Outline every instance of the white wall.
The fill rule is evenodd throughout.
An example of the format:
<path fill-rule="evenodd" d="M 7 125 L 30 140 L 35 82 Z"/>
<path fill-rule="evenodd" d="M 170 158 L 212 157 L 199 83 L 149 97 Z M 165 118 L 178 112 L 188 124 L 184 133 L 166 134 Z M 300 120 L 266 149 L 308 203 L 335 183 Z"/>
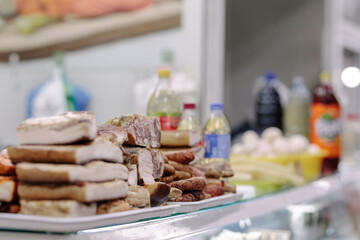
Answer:
<path fill-rule="evenodd" d="M 134 38 L 127 39 L 82 50 L 67 53 L 67 69 L 68 75 L 72 82 L 81 86 L 86 89 L 91 93 L 92 99 L 89 110 L 95 113 L 99 123 L 103 122 L 107 119 L 120 114 L 132 112 L 130 99 L 133 85 L 135 82 L 149 76 L 155 72 L 160 62 L 160 53 L 163 48 L 170 48 L 174 50 L 175 56 L 175 65 L 182 65 L 183 61 L 183 44 L 182 46 L 183 30 L 180 28 L 168 30 L 154 33 Z M 0 109 L 1 113 L 0 124 L 0 145 L 16 144 L 15 127 L 25 118 L 26 108 L 26 96 L 30 90 L 49 77 L 51 71 L 52 63 L 50 58 L 22 62 L 17 72 L 17 81 L 15 81 L 8 64 L 0 64 Z"/>

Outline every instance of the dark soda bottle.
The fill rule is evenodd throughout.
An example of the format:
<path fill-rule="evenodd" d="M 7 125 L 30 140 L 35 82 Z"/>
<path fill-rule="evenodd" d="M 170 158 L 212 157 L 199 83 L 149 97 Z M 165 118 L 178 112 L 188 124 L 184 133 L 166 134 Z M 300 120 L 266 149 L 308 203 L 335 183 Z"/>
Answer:
<path fill-rule="evenodd" d="M 283 124 L 282 122 L 283 118 L 283 109 L 282 109 L 280 96 L 278 92 L 275 87 L 276 75 L 271 72 L 267 72 L 264 76 L 266 82 L 264 87 L 258 94 L 256 101 L 256 121 L 257 127 L 260 132 L 264 130 L 269 127 L 276 127 L 282 130 Z"/>
<path fill-rule="evenodd" d="M 330 74 L 326 72 L 322 72 L 320 75 L 320 84 L 315 87 L 313 93 L 313 98 L 310 110 L 310 141 L 317 145 L 328 153 L 327 157 L 324 158 L 322 168 L 322 175 L 324 176 L 329 175 L 336 171 L 338 167 L 340 155 L 340 149 L 341 111 L 340 106 L 337 100 L 330 82 Z"/>

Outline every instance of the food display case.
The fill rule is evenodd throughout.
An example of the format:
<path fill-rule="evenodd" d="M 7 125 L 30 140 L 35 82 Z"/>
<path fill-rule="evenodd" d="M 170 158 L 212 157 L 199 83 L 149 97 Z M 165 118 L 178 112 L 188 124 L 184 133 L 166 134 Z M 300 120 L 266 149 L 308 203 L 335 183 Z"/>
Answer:
<path fill-rule="evenodd" d="M 359 169 L 347 173 L 337 174 L 317 180 L 299 188 L 284 190 L 257 197 L 253 197 L 231 203 L 187 213 L 176 213 L 176 207 L 174 213 L 166 217 L 153 218 L 125 224 L 114 225 L 67 233 L 61 233 L 18 231 L 4 229 L 0 230 L 0 239 L 230 239 L 278 239 L 359 239 L 358 231 L 359 209 L 358 205 L 359 189 L 355 183 L 359 181 Z"/>
<path fill-rule="evenodd" d="M 96 34 L 97 38 L 84 44 L 87 35 L 80 31 L 74 38 L 72 44 L 66 45 L 69 50 L 108 41 L 138 35 L 152 30 L 163 30 L 181 25 L 181 29 L 175 29 L 174 39 L 183 33 L 185 71 L 196 87 L 195 102 L 199 103 L 200 121 L 204 122 L 210 111 L 208 107 L 212 102 L 224 102 L 224 110 L 234 129 L 246 112 L 249 102 L 253 78 L 264 66 L 278 69 L 287 83 L 294 71 L 289 65 L 304 67 L 298 71 L 306 73 L 305 77 L 311 80 L 321 67 L 328 68 L 336 76 L 342 67 L 359 64 L 357 39 L 360 35 L 357 20 L 339 15 L 343 6 L 335 1 L 305 1 L 296 5 L 281 0 L 282 8 L 272 6 L 279 11 L 272 17 L 260 13 L 250 26 L 248 21 L 254 14 L 246 9 L 259 7 L 254 3 L 242 3 L 235 1 L 202 0 L 192 4 L 190 0 L 157 1 L 142 15 L 128 12 L 129 22 L 119 22 L 124 16 L 114 16 L 104 19 L 99 18 L 90 23 L 103 25 L 100 32 L 90 26 L 88 35 Z M 61 240 L 92 239 L 247 239 L 255 240 L 272 239 L 280 240 L 321 239 L 360 239 L 360 167 L 342 168 L 340 172 L 317 179 L 324 153 L 320 152 L 315 160 L 307 156 L 294 160 L 282 156 L 276 159 L 281 167 L 288 170 L 290 177 L 294 177 L 300 164 L 304 179 L 293 188 L 286 181 L 280 189 L 260 193 L 252 186 L 238 185 L 236 193 L 200 200 L 196 203 L 168 202 L 162 206 L 91 216 L 60 218 L 4 213 L 0 213 L 0 239 L 57 239 Z M 100 116 L 98 122 L 104 122 L 108 115 L 101 100 L 105 96 L 130 96 L 118 92 L 119 89 L 127 93 L 134 87 L 126 74 L 125 81 L 120 83 L 117 69 L 113 74 L 108 66 L 113 57 L 101 66 L 84 65 L 79 74 L 84 83 L 94 89 L 96 106 L 90 109 Z M 47 42 L 40 52 L 31 48 L 34 42 L 28 42 L 29 48 L 19 53 L 24 59 L 40 56 L 53 50 L 53 45 L 65 44 L 55 36 L 54 42 Z M 103 75 L 111 75 L 108 80 L 120 84 L 115 93 L 96 88 L 97 78 L 103 79 Z M 8 117 L 8 122 L 1 124 L 10 130 L 2 131 L 3 145 L 14 144 L 15 140 L 8 137 L 12 136 L 17 122 Z M 295 41 L 288 31 L 289 27 L 298 34 L 313 37 L 307 41 Z M 7 59 L 10 50 L 3 44 L 6 39 L 0 42 L 0 59 Z M 116 108 L 132 112 L 128 101 L 113 100 L 111 101 L 127 105 Z M 273 59 L 288 59 L 286 55 L 295 55 L 292 51 L 301 52 L 299 56 L 288 62 Z M 63 22 L 55 27 L 75 28 L 73 23 Z M 93 199 L 77 200 L 91 204 L 97 200 L 97 191 Z M 302 23 L 296 28 L 279 22 Z M 20 39 L 17 35 L 6 32 L 8 39 Z M 271 42 L 271 51 L 264 48 L 264 42 Z M 141 26 L 146 23 L 151 26 L 146 32 Z M 107 74 L 92 74 L 102 68 Z M 333 83 L 338 93 L 343 94 L 337 83 Z M 221 176 L 221 187 L 223 187 L 226 176 Z M 304 21 L 315 15 L 311 23 Z M 266 158 L 264 162 L 272 162 L 273 158 Z M 260 9 L 264 13 L 269 11 L 266 7 Z M 81 62 L 75 55 L 73 62 Z M 290 161 L 292 166 L 291 172 L 287 167 Z M 1 46 L 6 50 L 1 57 Z M 341 27 L 333 22 L 344 23 Z M 339 47 L 338 37 L 343 41 Z M 240 9 L 248 14 L 239 14 Z M 37 73 L 36 68 L 27 66 Z M 135 27 L 132 31 L 126 32 L 131 27 Z M 278 57 L 279 51 L 285 55 Z M 161 174 L 157 178 L 169 176 Z M 79 19 L 76 24 L 83 25 Z M 18 78 L 14 73 L 13 80 Z M 24 86 L 21 94 L 25 94 Z M 324 48 L 326 53 L 320 51 Z"/>

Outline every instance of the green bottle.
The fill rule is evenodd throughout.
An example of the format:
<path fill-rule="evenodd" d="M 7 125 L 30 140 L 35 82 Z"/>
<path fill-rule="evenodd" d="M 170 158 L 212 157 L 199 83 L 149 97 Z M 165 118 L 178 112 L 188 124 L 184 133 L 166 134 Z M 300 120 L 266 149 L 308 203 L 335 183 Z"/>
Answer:
<path fill-rule="evenodd" d="M 165 131 L 169 131 L 176 130 L 178 126 L 181 119 L 182 111 L 182 106 L 180 101 L 176 93 L 171 90 L 170 83 L 170 70 L 166 69 L 160 69 L 158 72 L 159 81 L 158 82 L 154 92 L 150 98 L 147 107 L 147 115 L 152 116 L 159 117 L 160 122 L 161 126 L 161 130 Z"/>

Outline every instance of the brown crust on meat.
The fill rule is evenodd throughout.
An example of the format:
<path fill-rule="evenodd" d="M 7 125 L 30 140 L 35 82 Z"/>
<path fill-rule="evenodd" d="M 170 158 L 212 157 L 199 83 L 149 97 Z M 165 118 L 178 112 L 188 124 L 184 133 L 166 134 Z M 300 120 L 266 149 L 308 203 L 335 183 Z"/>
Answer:
<path fill-rule="evenodd" d="M 194 191 L 186 193 L 181 196 L 177 197 L 174 199 L 169 199 L 169 201 L 178 202 L 189 202 L 200 201 L 206 199 L 211 198 L 211 195 L 208 194 L 202 191 Z"/>
<path fill-rule="evenodd" d="M 190 193 L 195 197 L 196 202 L 197 201 L 200 201 L 206 199 L 206 194 L 202 191 L 194 191 Z"/>
<path fill-rule="evenodd" d="M 115 180 L 111 181 L 96 183 L 81 182 L 70 184 L 34 184 L 19 182 L 17 190 L 20 199 L 31 200 L 73 200 L 81 202 L 90 202 L 113 199 L 118 198 L 125 197 L 127 193 L 128 189 L 127 183 L 122 180 Z M 102 189 L 105 192 L 101 193 Z M 95 192 L 98 194 L 93 194 Z"/>
<path fill-rule="evenodd" d="M 170 186 L 173 187 L 177 188 L 183 191 L 184 192 L 195 191 L 199 191 L 203 190 L 206 186 L 206 182 L 205 178 L 197 177 L 193 177 L 195 178 L 190 178 L 185 180 L 181 180 L 170 183 Z"/>
<path fill-rule="evenodd" d="M 121 199 L 117 199 L 119 200 L 115 200 L 103 202 L 99 203 L 97 209 L 97 214 L 102 214 L 118 212 L 130 210 L 132 209 L 128 203 L 125 200 Z"/>
<path fill-rule="evenodd" d="M 175 168 L 172 166 L 168 164 L 165 164 L 164 167 L 164 172 L 162 177 L 166 177 L 168 176 L 175 175 Z"/>
<path fill-rule="evenodd" d="M 154 207 L 159 206 L 167 200 L 170 192 L 171 190 L 170 186 L 168 184 L 162 183 L 156 182 L 158 183 L 155 183 L 148 185 L 145 186 L 149 192 L 150 194 L 151 207 Z"/>
<path fill-rule="evenodd" d="M 128 140 L 124 142 L 128 145 L 135 146 L 137 145 L 136 138 L 130 133 L 128 133 Z"/>
<path fill-rule="evenodd" d="M 35 149 L 26 148 L 10 146 L 7 149 L 12 162 L 18 163 L 19 162 L 49 162 L 48 159 L 52 159 L 50 163 L 68 163 L 72 164 L 76 163 L 76 159 L 75 152 L 77 151 L 58 151 Z"/>
<path fill-rule="evenodd" d="M 14 176 L 15 174 L 15 167 L 13 163 L 11 161 L 8 155 L 2 154 L 0 154 L 0 175 L 9 175 Z"/>
<path fill-rule="evenodd" d="M 188 194 L 183 194 L 183 195 L 176 198 L 177 199 L 175 199 L 169 201 L 176 202 L 195 202 L 196 200 L 194 195 L 190 193 L 186 193 Z"/>
<path fill-rule="evenodd" d="M 209 178 L 220 178 L 222 176 L 221 172 L 217 171 L 219 170 L 213 169 L 209 169 L 205 174 L 206 177 Z"/>
<path fill-rule="evenodd" d="M 192 175 L 192 177 L 205 177 L 205 175 L 201 170 L 194 166 L 190 166 L 190 164 L 188 167 L 190 171 L 190 172 Z"/>
<path fill-rule="evenodd" d="M 175 180 L 181 180 L 190 178 L 193 176 L 189 173 L 184 171 L 175 171 Z"/>
<path fill-rule="evenodd" d="M 50 181 L 64 183 L 71 182 L 70 177 L 68 172 L 64 174 L 64 172 L 49 172 L 38 170 L 40 169 L 24 170 L 23 168 L 19 167 L 20 165 L 16 168 L 17 177 L 19 181 L 26 182 L 36 182 L 43 183 L 48 181 L 43 181 L 44 179 L 48 179 L 50 183 L 52 183 Z M 33 181 L 33 176 L 38 176 L 42 178 L 39 182 L 39 180 Z"/>
<path fill-rule="evenodd" d="M 220 186 L 223 187 L 225 192 L 229 192 L 236 193 L 236 185 L 233 184 L 227 181 L 222 180 L 218 179 L 210 178 L 206 178 L 207 183 L 208 185 L 215 184 Z"/>
<path fill-rule="evenodd" d="M 3 202 L 1 203 L 0 212 L 5 213 L 18 213 L 20 211 L 20 207 L 19 203 L 13 203 L 15 202 L 7 203 Z"/>
<path fill-rule="evenodd" d="M 211 197 L 214 197 L 223 195 L 225 192 L 223 187 L 219 185 L 215 184 L 210 184 L 205 187 L 204 192 L 205 192 L 211 195 Z"/>
<path fill-rule="evenodd" d="M 190 172 L 190 170 L 189 165 L 186 165 L 172 161 L 170 161 L 169 159 L 168 164 L 175 168 L 175 170 L 181 171 Z"/>
<path fill-rule="evenodd" d="M 158 182 L 170 183 L 174 181 L 175 177 L 175 175 L 170 175 L 172 176 L 163 177 L 159 178 Z"/>
<path fill-rule="evenodd" d="M 183 164 L 188 164 L 195 159 L 195 155 L 192 151 L 186 150 L 181 150 L 183 151 L 169 152 L 164 152 L 165 155 L 168 159 L 169 160 L 177 162 Z"/>

